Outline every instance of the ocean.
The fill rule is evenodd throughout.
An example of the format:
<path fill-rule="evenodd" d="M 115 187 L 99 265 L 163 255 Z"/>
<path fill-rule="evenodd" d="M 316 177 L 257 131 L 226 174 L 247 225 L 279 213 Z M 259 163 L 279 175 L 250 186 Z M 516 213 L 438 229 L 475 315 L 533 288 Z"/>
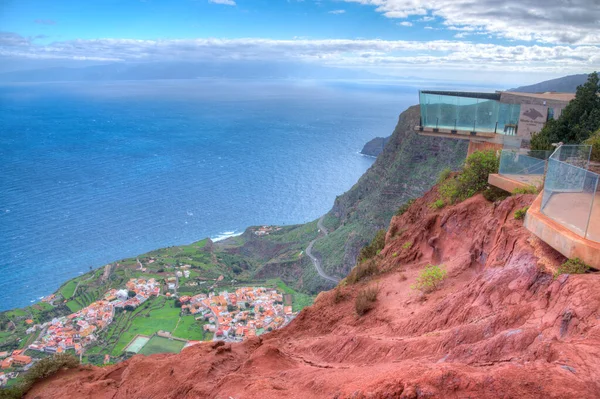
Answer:
<path fill-rule="evenodd" d="M 350 188 L 375 160 L 358 154 L 363 145 L 373 137 L 391 135 L 399 113 L 418 101 L 417 88 L 409 86 L 344 82 L 203 80 L 141 82 L 10 84 L 0 85 L 0 303 L 0 311 L 28 305 L 53 292 L 67 280 L 104 264 L 166 246 L 186 244 L 208 237 L 217 238 L 240 233 L 248 226 L 262 224 L 290 225 L 314 220 L 330 209 L 336 197 Z"/>

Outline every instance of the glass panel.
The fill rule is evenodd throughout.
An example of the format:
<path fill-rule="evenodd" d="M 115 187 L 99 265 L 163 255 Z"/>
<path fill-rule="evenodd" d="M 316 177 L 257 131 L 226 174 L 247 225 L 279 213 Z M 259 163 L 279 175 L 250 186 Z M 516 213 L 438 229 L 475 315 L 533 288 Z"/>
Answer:
<path fill-rule="evenodd" d="M 591 210 L 590 215 L 588 221 L 588 226 L 586 236 L 586 238 L 593 241 L 600 242 L 600 176 L 596 175 L 596 188 Z"/>
<path fill-rule="evenodd" d="M 588 233 L 588 225 L 594 225 L 589 223 L 594 198 L 597 194 L 598 175 L 554 158 L 560 149 L 548 160 L 548 168 L 545 181 L 542 205 L 542 212 L 549 217 L 581 236 L 585 237 L 586 233 L 591 238 L 598 240 L 597 233 L 593 228 Z"/>
<path fill-rule="evenodd" d="M 420 92 L 420 99 L 422 126 L 450 130 L 454 130 L 486 132 L 495 132 L 501 134 L 516 134 L 516 126 L 520 110 L 520 104 L 503 104 L 494 100 L 426 93 Z"/>
<path fill-rule="evenodd" d="M 546 164 L 546 159 L 550 156 L 550 152 L 546 151 L 510 150 L 502 150 L 500 158 L 500 163 L 499 174 L 519 182 L 536 187 L 541 187 L 543 183 Z"/>

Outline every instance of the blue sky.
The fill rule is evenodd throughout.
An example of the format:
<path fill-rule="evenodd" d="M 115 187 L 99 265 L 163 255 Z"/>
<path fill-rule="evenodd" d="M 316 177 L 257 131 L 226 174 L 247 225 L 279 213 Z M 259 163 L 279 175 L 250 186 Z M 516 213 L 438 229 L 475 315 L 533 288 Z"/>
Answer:
<path fill-rule="evenodd" d="M 499 73 L 527 80 L 600 70 L 600 5 L 597 0 L 505 0 L 171 0 L 120 1 L 112 0 L 3 0 L 0 4 L 0 59 L 11 65 L 30 65 L 34 62 L 70 62 L 74 65 L 92 62 L 141 62 L 163 60 L 209 60 L 213 58 L 287 60 L 337 67 L 364 69 L 385 75 L 435 77 L 443 66 L 446 75 L 459 79 L 478 73 L 484 81 Z"/>

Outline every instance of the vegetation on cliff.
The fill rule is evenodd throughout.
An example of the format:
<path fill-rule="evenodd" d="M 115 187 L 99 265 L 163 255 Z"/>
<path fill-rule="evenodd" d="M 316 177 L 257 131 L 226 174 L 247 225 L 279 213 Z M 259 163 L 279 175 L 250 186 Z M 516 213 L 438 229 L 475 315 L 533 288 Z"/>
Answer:
<path fill-rule="evenodd" d="M 599 77 L 597 72 L 593 72 L 588 78 L 587 82 L 577 88 L 576 96 L 564 109 L 558 119 L 550 119 L 539 133 L 532 135 L 531 146 L 532 150 L 553 150 L 552 144 L 562 142 L 565 144 L 578 144 L 588 139 L 594 132 L 600 128 L 600 90 Z"/>

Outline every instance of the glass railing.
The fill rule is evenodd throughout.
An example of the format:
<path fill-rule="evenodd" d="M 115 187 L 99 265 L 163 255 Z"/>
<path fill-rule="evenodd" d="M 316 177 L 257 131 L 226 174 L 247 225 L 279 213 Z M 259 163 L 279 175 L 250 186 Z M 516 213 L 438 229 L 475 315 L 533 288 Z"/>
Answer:
<path fill-rule="evenodd" d="M 500 160 L 499 174 L 511 179 L 537 188 L 543 185 L 547 160 L 552 153 L 549 151 L 535 151 L 523 149 L 507 149 L 501 151 Z"/>
<path fill-rule="evenodd" d="M 420 92 L 421 126 L 449 130 L 456 130 L 482 132 L 487 132 L 510 135 L 516 135 L 518 121 L 520 113 L 520 104 L 505 104 L 493 99 L 439 94 Z"/>
<path fill-rule="evenodd" d="M 557 149 L 548 160 L 548 164 L 544 187 L 542 203 L 542 213 L 579 235 L 593 241 L 600 242 L 600 176 L 586 169 L 589 160 L 590 146 L 562 146 Z"/>

